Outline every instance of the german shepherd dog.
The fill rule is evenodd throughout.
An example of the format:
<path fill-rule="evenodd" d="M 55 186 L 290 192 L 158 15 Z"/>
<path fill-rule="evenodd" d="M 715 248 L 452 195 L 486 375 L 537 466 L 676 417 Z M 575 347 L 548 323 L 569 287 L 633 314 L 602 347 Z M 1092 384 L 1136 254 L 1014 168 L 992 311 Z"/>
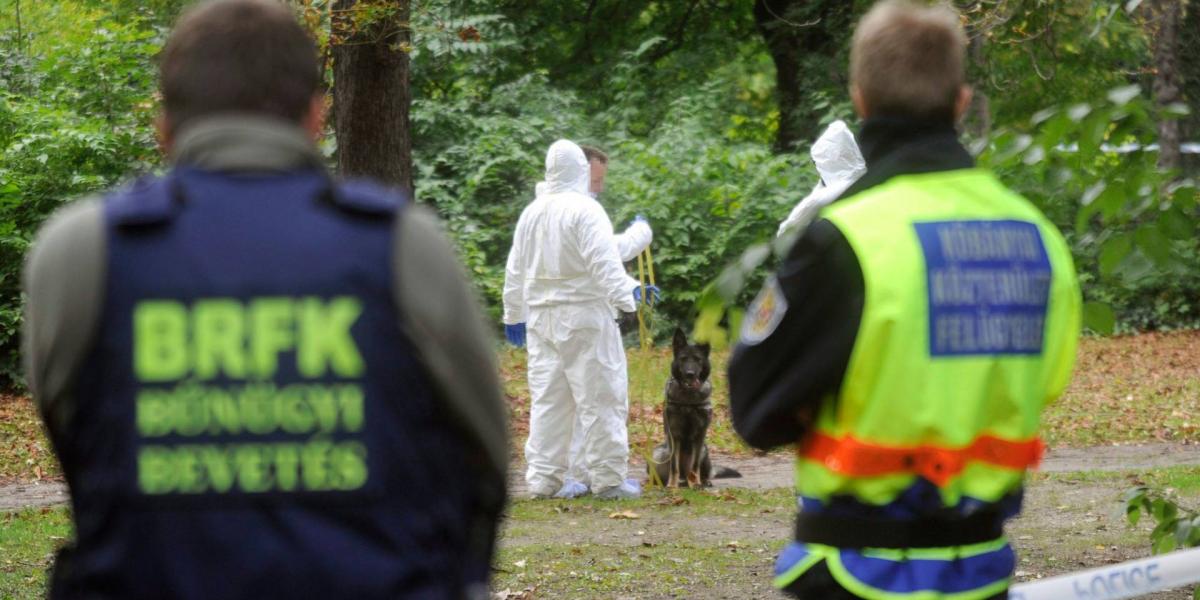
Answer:
<path fill-rule="evenodd" d="M 709 487 L 714 476 L 713 469 L 705 439 L 712 417 L 711 393 L 712 385 L 708 380 L 711 370 L 709 344 L 689 344 L 682 329 L 676 328 L 673 339 L 673 359 L 671 367 L 671 377 L 666 384 L 663 420 L 666 440 L 655 448 L 652 455 L 653 464 L 648 466 L 648 474 L 654 482 L 653 468 L 657 475 L 657 481 L 671 487 Z M 741 477 L 740 473 L 732 469 L 720 468 L 714 477 Z"/>

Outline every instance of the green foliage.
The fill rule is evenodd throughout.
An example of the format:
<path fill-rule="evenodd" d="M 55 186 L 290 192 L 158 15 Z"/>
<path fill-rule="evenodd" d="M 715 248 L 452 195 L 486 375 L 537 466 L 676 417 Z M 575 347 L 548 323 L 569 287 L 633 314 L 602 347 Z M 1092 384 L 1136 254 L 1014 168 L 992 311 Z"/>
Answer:
<path fill-rule="evenodd" d="M 660 283 L 667 295 L 653 324 L 659 334 L 694 321 L 698 332 L 716 342 L 737 325 L 742 307 L 785 242 L 771 244 L 776 225 L 816 180 L 805 153 L 775 155 L 769 149 L 779 128 L 774 66 L 747 3 L 612 2 L 504 3 L 487 0 L 424 0 L 412 3 L 412 119 L 417 198 L 441 213 L 494 317 L 498 318 L 504 264 L 514 224 L 541 177 L 544 148 L 560 137 L 599 145 L 612 156 L 606 191 L 600 198 L 619 230 L 638 212 L 648 216 L 655 230 L 654 254 Z M 981 42 L 970 57 L 978 88 L 989 95 L 996 135 L 979 144 L 983 163 L 1044 210 L 1066 232 L 1082 276 L 1089 328 L 1101 332 L 1200 325 L 1200 277 L 1196 230 L 1197 192 L 1186 180 L 1155 170 L 1153 153 L 1112 154 L 1104 146 L 1155 141 L 1154 120 L 1162 117 L 1128 83 L 1147 83 L 1148 43 L 1140 23 L 1117 1 L 1070 0 L 1052 6 L 1040 0 L 999 3 L 963 2 L 969 26 Z M 0 388 L 17 380 L 16 331 L 20 322 L 19 269 L 35 229 L 58 205 L 158 165 L 150 124 L 155 109 L 153 56 L 184 0 L 67 0 L 23 3 L 19 31 L 9 2 L 0 6 L 0 181 Z M 805 86 L 801 99 L 823 124 L 852 114 L 845 90 L 845 48 L 841 48 Z M 329 0 L 294 0 L 292 4 L 316 32 L 328 29 Z M 834 16 L 847 23 L 870 3 L 856 0 Z"/>
<path fill-rule="evenodd" d="M 0 95 L 0 310 L 0 389 L 20 383 L 18 336 L 22 307 L 19 285 L 21 265 L 34 235 L 44 219 L 64 202 L 109 187 L 129 175 L 150 168 L 158 161 L 151 130 L 153 73 L 148 67 L 158 47 L 159 34 L 139 20 L 122 23 L 107 20 L 87 10 L 67 11 L 60 4 L 54 15 L 69 16 L 56 39 L 0 47 L 0 76 L 6 80 L 8 92 Z"/>
<path fill-rule="evenodd" d="M 750 245 L 769 239 L 784 216 L 799 199 L 798 190 L 808 188 L 816 179 L 791 155 L 773 155 L 764 143 L 737 143 L 723 137 L 724 123 L 712 122 L 718 106 L 733 90 L 722 89 L 723 82 L 715 81 L 696 95 L 675 99 L 660 126 L 649 139 L 626 137 L 609 143 L 618 158 L 610 165 L 611 183 L 602 200 L 611 204 L 609 212 L 620 227 L 638 213 L 646 215 L 655 229 L 654 256 L 659 285 L 669 296 L 658 308 L 668 318 L 660 320 L 667 332 L 677 323 L 686 326 L 691 321 L 693 308 L 711 278 Z M 749 277 L 760 281 L 764 272 L 755 271 Z"/>
<path fill-rule="evenodd" d="M 434 206 L 444 219 L 479 290 L 488 299 L 492 315 L 498 323 L 498 305 L 513 228 L 522 208 L 530 201 L 543 164 L 545 148 L 558 137 L 571 137 L 582 125 L 573 97 L 550 90 L 543 75 L 533 74 L 491 91 L 489 95 L 471 94 L 436 101 L 415 99 L 412 112 L 417 199 Z"/>
<path fill-rule="evenodd" d="M 1062 0 L 1052 3 L 1041 0 L 1016 0 L 1002 3 L 958 2 L 960 6 L 973 3 L 978 9 L 968 12 L 972 33 L 981 36 L 982 56 L 972 61 L 970 77 L 978 91 L 990 97 L 994 122 L 1022 130 L 1028 125 L 1029 116 L 1049 105 L 1065 105 L 1089 99 L 1101 91 L 1138 80 L 1148 69 L 1148 43 L 1134 17 L 1124 9 L 1124 3 L 1113 0 Z"/>
<path fill-rule="evenodd" d="M 493 83 L 515 34 L 513 28 L 492 16 L 469 16 L 441 23 L 443 30 L 476 27 L 488 49 L 456 64 L 451 58 L 461 51 L 430 34 L 414 42 L 425 62 L 413 66 L 420 88 L 412 109 L 418 199 L 434 205 L 445 220 L 497 321 L 504 266 L 515 223 L 541 177 L 545 149 L 553 140 L 563 137 L 604 147 L 611 159 L 606 189 L 600 199 L 619 231 L 638 213 L 648 217 L 655 231 L 654 258 L 659 283 L 668 296 L 656 309 L 655 330 L 658 337 L 691 320 L 693 305 L 711 276 L 749 245 L 770 237 L 781 219 L 816 179 L 793 155 L 774 156 L 768 148 L 773 132 L 768 64 L 760 61 L 711 66 L 706 81 L 680 85 L 668 99 L 644 81 L 649 76 L 644 59 L 666 40 L 654 36 L 624 53 L 621 61 L 611 66 L 606 88 L 587 95 L 555 87 L 547 70 L 537 70 L 505 83 Z M 588 110 L 601 97 L 609 98 L 600 111 Z M 464 69 L 461 65 L 476 63 L 483 68 Z M 427 25 L 421 31 L 437 31 L 437 25 Z"/>
<path fill-rule="evenodd" d="M 1156 153 L 1140 151 L 1155 140 L 1155 113 L 1136 85 L 1111 89 L 1101 100 L 1044 109 L 1032 115 L 1028 122 L 999 130 L 980 158 L 980 163 L 995 170 L 1001 179 L 1040 208 L 1063 230 L 1072 249 L 1086 299 L 1085 326 L 1101 334 L 1121 330 L 1200 326 L 1200 305 L 1195 301 L 1200 285 L 1200 274 L 1195 269 L 1200 250 L 1196 235 L 1197 191 L 1193 183 L 1155 168 Z"/>
<path fill-rule="evenodd" d="M 1143 513 L 1153 518 L 1156 525 L 1150 534 L 1150 538 L 1154 554 L 1162 554 L 1183 548 L 1200 547 L 1200 512 L 1180 505 L 1175 495 L 1153 488 L 1140 486 L 1128 490 L 1122 499 L 1125 505 L 1125 514 L 1130 525 L 1137 525 Z"/>

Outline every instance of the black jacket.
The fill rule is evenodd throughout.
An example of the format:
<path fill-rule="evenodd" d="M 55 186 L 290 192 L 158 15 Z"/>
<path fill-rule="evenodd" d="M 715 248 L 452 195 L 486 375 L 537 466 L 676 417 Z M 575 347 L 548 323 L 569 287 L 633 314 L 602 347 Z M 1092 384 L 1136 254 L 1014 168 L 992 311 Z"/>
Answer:
<path fill-rule="evenodd" d="M 735 430 L 753 447 L 766 449 L 799 441 L 809 429 L 809 424 L 822 400 L 837 394 L 844 378 L 862 316 L 865 283 L 857 256 L 841 232 L 829 221 L 821 218 L 810 225 L 797 239 L 775 276 L 788 308 L 773 331 L 758 344 L 738 343 L 729 362 L 730 407 Z M 840 197 L 846 199 L 900 175 L 971 168 L 975 163 L 951 126 L 892 119 L 871 119 L 864 124 L 858 139 L 868 171 Z"/>

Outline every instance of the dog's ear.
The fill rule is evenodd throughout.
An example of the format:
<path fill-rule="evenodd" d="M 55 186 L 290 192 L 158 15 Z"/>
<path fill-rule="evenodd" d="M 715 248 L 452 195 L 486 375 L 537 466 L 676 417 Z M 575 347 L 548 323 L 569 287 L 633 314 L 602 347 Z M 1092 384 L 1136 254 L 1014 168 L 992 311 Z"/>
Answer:
<path fill-rule="evenodd" d="M 687 347 L 687 337 L 680 327 L 676 327 L 673 338 L 673 350 L 677 353 Z"/>
<path fill-rule="evenodd" d="M 704 343 L 696 346 L 702 350 L 706 358 L 710 356 L 711 347 L 709 343 Z"/>

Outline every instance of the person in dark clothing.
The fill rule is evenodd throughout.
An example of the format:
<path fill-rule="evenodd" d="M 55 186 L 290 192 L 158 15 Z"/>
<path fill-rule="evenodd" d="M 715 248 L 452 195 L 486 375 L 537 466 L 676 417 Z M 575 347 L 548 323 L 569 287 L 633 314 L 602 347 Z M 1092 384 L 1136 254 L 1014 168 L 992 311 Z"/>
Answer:
<path fill-rule="evenodd" d="M 28 380 L 71 491 L 75 540 L 57 556 L 48 593 L 53 598 L 486 598 L 498 523 L 505 503 L 508 450 L 506 420 L 491 338 L 463 270 L 434 217 L 400 193 L 365 182 L 334 182 L 315 143 L 322 130 L 323 105 L 315 46 L 286 5 L 266 0 L 218 0 L 197 5 L 180 20 L 161 54 L 160 85 L 164 104 L 159 133 L 172 167 L 164 177 L 148 177 L 102 198 L 79 201 L 60 211 L 40 231 L 26 266 L 25 358 Z"/>
<path fill-rule="evenodd" d="M 977 167 L 957 138 L 955 124 L 971 101 L 962 66 L 966 38 L 954 9 L 888 0 L 875 6 L 856 27 L 851 53 L 851 96 L 864 122 L 858 137 L 867 172 L 802 230 L 780 267 L 750 307 L 728 368 L 733 426 L 750 445 L 762 449 L 798 444 L 797 489 L 801 507 L 793 540 L 777 561 L 775 585 L 799 598 L 927 598 L 947 596 L 969 600 L 1005 597 L 1016 559 L 1003 534 L 1003 522 L 1019 512 L 1024 472 L 1041 458 L 1037 430 L 1041 408 L 1060 395 L 1070 378 L 1080 326 L 1080 295 L 1070 253 L 1059 231 L 1035 208 Z"/>

